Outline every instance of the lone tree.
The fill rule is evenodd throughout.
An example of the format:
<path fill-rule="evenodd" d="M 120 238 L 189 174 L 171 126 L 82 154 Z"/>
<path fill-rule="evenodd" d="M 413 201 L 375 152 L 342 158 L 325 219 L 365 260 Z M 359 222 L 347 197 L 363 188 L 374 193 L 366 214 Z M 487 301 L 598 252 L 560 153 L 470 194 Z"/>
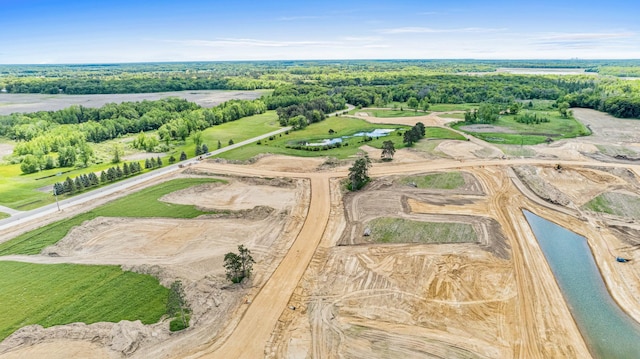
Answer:
<path fill-rule="evenodd" d="M 239 244 L 238 249 L 239 254 L 232 252 L 225 254 L 224 261 L 224 266 L 226 270 L 226 278 L 234 283 L 240 283 L 245 277 L 249 278 L 252 271 L 252 266 L 255 262 L 251 255 L 250 250 Z"/>
<path fill-rule="evenodd" d="M 368 176 L 368 170 L 371 165 L 370 159 L 366 153 L 362 158 L 357 159 L 354 164 L 349 170 L 349 177 L 350 182 L 348 186 L 350 191 L 356 191 L 362 188 L 368 183 L 370 179 Z"/>
<path fill-rule="evenodd" d="M 559 112 L 563 118 L 569 118 L 571 114 L 571 110 L 570 112 L 569 109 L 570 106 L 568 102 L 559 102 L 557 106 Z"/>
<path fill-rule="evenodd" d="M 187 159 L 187 156 L 185 152 L 183 151 L 182 150 L 180 157 L 180 161 L 183 161 Z"/>
<path fill-rule="evenodd" d="M 387 140 L 389 141 L 384 141 L 382 145 L 382 151 L 381 158 L 384 160 L 392 160 L 395 153 L 395 147 L 393 141 Z"/>
<path fill-rule="evenodd" d="M 407 106 L 410 108 L 414 109 L 414 110 L 416 113 L 419 106 L 419 101 L 414 97 L 410 97 L 407 102 Z"/>

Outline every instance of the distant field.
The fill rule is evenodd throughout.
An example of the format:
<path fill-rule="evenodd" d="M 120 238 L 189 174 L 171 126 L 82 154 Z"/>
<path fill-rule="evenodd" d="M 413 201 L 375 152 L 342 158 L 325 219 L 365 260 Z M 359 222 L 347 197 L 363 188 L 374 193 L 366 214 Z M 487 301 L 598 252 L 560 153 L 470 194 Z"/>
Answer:
<path fill-rule="evenodd" d="M 378 218 L 370 221 L 368 225 L 371 231 L 371 241 L 379 243 L 465 243 L 477 241 L 477 236 L 472 226 L 464 223 L 451 223 L 425 222 L 396 218 Z"/>
<path fill-rule="evenodd" d="M 22 254 L 29 255 L 38 254 L 46 247 L 54 244 L 63 238 L 69 231 L 73 227 L 100 216 L 111 217 L 156 217 L 179 218 L 193 218 L 206 213 L 198 210 L 193 206 L 168 203 L 157 200 L 166 194 L 203 183 L 220 182 L 220 180 L 205 178 L 191 178 L 189 179 L 180 179 L 168 181 L 145 189 L 109 203 L 95 209 L 70 218 L 59 221 L 23 234 L 6 242 L 0 244 L 0 255 Z"/>
<path fill-rule="evenodd" d="M 2 219 L 10 217 L 10 215 L 6 213 L 2 212 L 0 212 L 0 219 Z"/>
<path fill-rule="evenodd" d="M 0 313 L 0 342 L 19 328 L 33 324 L 37 324 L 47 327 L 78 322 L 83 322 L 89 324 L 99 322 L 118 322 L 122 320 L 140 320 L 145 324 L 156 323 L 166 312 L 166 306 L 169 290 L 159 284 L 158 280 L 152 276 L 122 271 L 118 266 L 91 266 L 67 264 L 48 265 L 0 261 L 0 302 L 2 306 Z"/>
<path fill-rule="evenodd" d="M 212 90 L 203 90 L 199 91 L 184 91 L 153 93 L 131 94 L 108 94 L 86 95 L 58 95 L 36 94 L 14 94 L 0 93 L 0 115 L 7 115 L 16 112 L 24 113 L 26 112 L 49 111 L 59 110 L 74 105 L 81 105 L 85 107 L 97 108 L 109 103 L 133 102 L 147 100 L 151 101 L 169 97 L 179 97 L 198 104 L 204 107 L 213 107 L 223 102 L 233 99 L 238 99 L 249 100 L 256 99 L 269 92 L 260 90 L 256 91 L 234 91 Z"/>
<path fill-rule="evenodd" d="M 376 110 L 366 109 L 362 110 L 356 111 L 356 113 L 361 112 L 365 112 L 370 116 L 382 118 L 410 117 L 420 116 L 424 116 L 429 114 L 429 112 L 408 110 L 402 110 L 404 111 L 396 110 Z"/>
<path fill-rule="evenodd" d="M 556 140 L 589 135 L 590 132 L 583 124 L 572 118 L 562 118 L 557 111 L 522 111 L 536 114 L 540 117 L 544 117 L 549 118 L 550 122 L 537 124 L 529 124 L 519 123 L 515 121 L 515 116 L 511 115 L 502 115 L 496 123 L 488 125 L 477 125 L 483 128 L 481 131 L 464 130 L 466 124 L 462 121 L 453 125 L 453 128 L 469 133 L 488 142 L 501 144 L 526 145 L 533 145 L 543 143 L 549 138 Z M 493 126 L 494 131 L 490 130 Z"/>
<path fill-rule="evenodd" d="M 402 179 L 400 183 L 406 184 L 415 183 L 417 188 L 438 189 L 455 189 L 465 185 L 465 181 L 460 172 L 445 172 L 441 173 L 437 173 L 420 176 L 409 176 Z"/>

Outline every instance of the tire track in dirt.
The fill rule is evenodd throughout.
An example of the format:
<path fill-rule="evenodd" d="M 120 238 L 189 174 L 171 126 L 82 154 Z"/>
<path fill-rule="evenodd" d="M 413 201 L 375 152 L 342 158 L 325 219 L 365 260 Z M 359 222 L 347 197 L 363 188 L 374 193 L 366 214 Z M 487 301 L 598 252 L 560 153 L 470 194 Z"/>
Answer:
<path fill-rule="evenodd" d="M 283 310 L 287 310 L 286 306 L 291 294 L 298 284 L 320 242 L 329 218 L 330 204 L 329 176 L 323 175 L 311 175 L 311 199 L 306 220 L 294 243 L 287 254 L 266 284 L 258 293 L 229 337 L 217 341 L 206 348 L 185 357 L 190 358 L 254 358 L 265 357 L 265 347 Z"/>

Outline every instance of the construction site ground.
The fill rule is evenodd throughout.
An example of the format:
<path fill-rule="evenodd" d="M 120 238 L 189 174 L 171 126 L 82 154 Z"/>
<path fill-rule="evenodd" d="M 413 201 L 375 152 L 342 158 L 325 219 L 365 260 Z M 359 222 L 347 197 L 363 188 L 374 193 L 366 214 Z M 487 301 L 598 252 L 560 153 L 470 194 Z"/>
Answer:
<path fill-rule="evenodd" d="M 432 358 L 587 358 L 591 356 L 523 213 L 523 208 L 586 237 L 612 298 L 634 319 L 640 322 L 640 227 L 635 218 L 587 211 L 585 204 L 604 192 L 640 197 L 639 166 L 633 159 L 640 142 L 628 129 L 639 122 L 612 118 L 592 110 L 574 109 L 575 118 L 588 124 L 594 135 L 526 148 L 527 156 L 514 156 L 518 149 L 495 145 L 468 137 L 469 141 L 434 140 L 428 144 L 398 151 L 393 162 L 378 161 L 380 149 L 362 147 L 375 160 L 370 171 L 373 180 L 360 192 L 348 192 L 343 184 L 351 162 L 337 162 L 324 158 L 313 159 L 266 155 L 247 166 L 208 160 L 145 185 L 183 176 L 215 176 L 229 183 L 197 186 L 163 197 L 164 201 L 220 210 L 225 213 L 189 219 L 96 218 L 71 231 L 63 240 L 35 256 L 13 256 L 0 259 L 40 263 L 117 264 L 128 270 L 152 274 L 166 284 L 182 279 L 193 313 L 190 329 L 170 334 L 167 321 L 148 326 L 135 322 L 79 324 L 46 328 L 27 326 L 0 343 L 0 358 L 40 357 L 57 358 Z M 385 218 L 437 224 L 454 223 L 472 227 L 474 234 L 461 241 L 432 237 L 418 243 L 380 243 L 363 235 L 374 221 Z M 249 248 L 256 259 L 253 278 L 235 286 L 224 280 L 223 256 L 241 244 Z M 403 178 L 453 171 L 463 174 L 465 184 L 453 189 L 418 188 L 402 182 Z M 427 126 L 444 126 L 452 120 L 435 113 L 407 118 L 365 118 L 369 121 L 412 125 L 421 120 Z M 50 215 L 0 233 L 4 239 L 54 220 Z M 101 201 L 65 210 L 65 217 L 87 210 Z M 623 265 L 616 262 L 616 255 L 632 259 Z"/>

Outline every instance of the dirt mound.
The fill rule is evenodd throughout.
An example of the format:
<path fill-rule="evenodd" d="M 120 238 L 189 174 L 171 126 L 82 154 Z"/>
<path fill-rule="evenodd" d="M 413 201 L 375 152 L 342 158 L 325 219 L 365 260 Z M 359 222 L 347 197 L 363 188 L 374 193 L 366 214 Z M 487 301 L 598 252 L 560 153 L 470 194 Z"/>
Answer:
<path fill-rule="evenodd" d="M 539 168 L 532 166 L 519 166 L 512 168 L 520 180 L 534 193 L 541 198 L 553 204 L 558 204 L 564 206 L 568 206 L 572 203 L 569 197 L 553 185 L 544 179 L 539 174 Z"/>
<path fill-rule="evenodd" d="M 89 347 L 96 357 L 123 356 L 129 356 L 140 347 L 154 344 L 167 339 L 170 335 L 167 323 L 161 323 L 154 325 L 144 325 L 139 321 L 132 322 L 128 321 L 122 321 L 118 323 L 97 323 L 89 325 L 82 323 L 75 323 L 67 325 L 44 328 L 38 325 L 33 325 L 21 328 L 3 341 L 0 345 L 0 354 L 9 353 L 8 358 L 34 355 L 38 350 L 37 344 L 53 343 L 55 348 L 60 342 L 80 341 L 93 343 Z M 83 356 L 87 356 L 88 352 L 79 352 Z"/>
<path fill-rule="evenodd" d="M 260 158 L 254 163 L 252 167 L 267 170 L 289 172 L 314 172 L 325 162 L 326 158 L 315 158 L 295 157 L 280 155 L 267 155 Z"/>

